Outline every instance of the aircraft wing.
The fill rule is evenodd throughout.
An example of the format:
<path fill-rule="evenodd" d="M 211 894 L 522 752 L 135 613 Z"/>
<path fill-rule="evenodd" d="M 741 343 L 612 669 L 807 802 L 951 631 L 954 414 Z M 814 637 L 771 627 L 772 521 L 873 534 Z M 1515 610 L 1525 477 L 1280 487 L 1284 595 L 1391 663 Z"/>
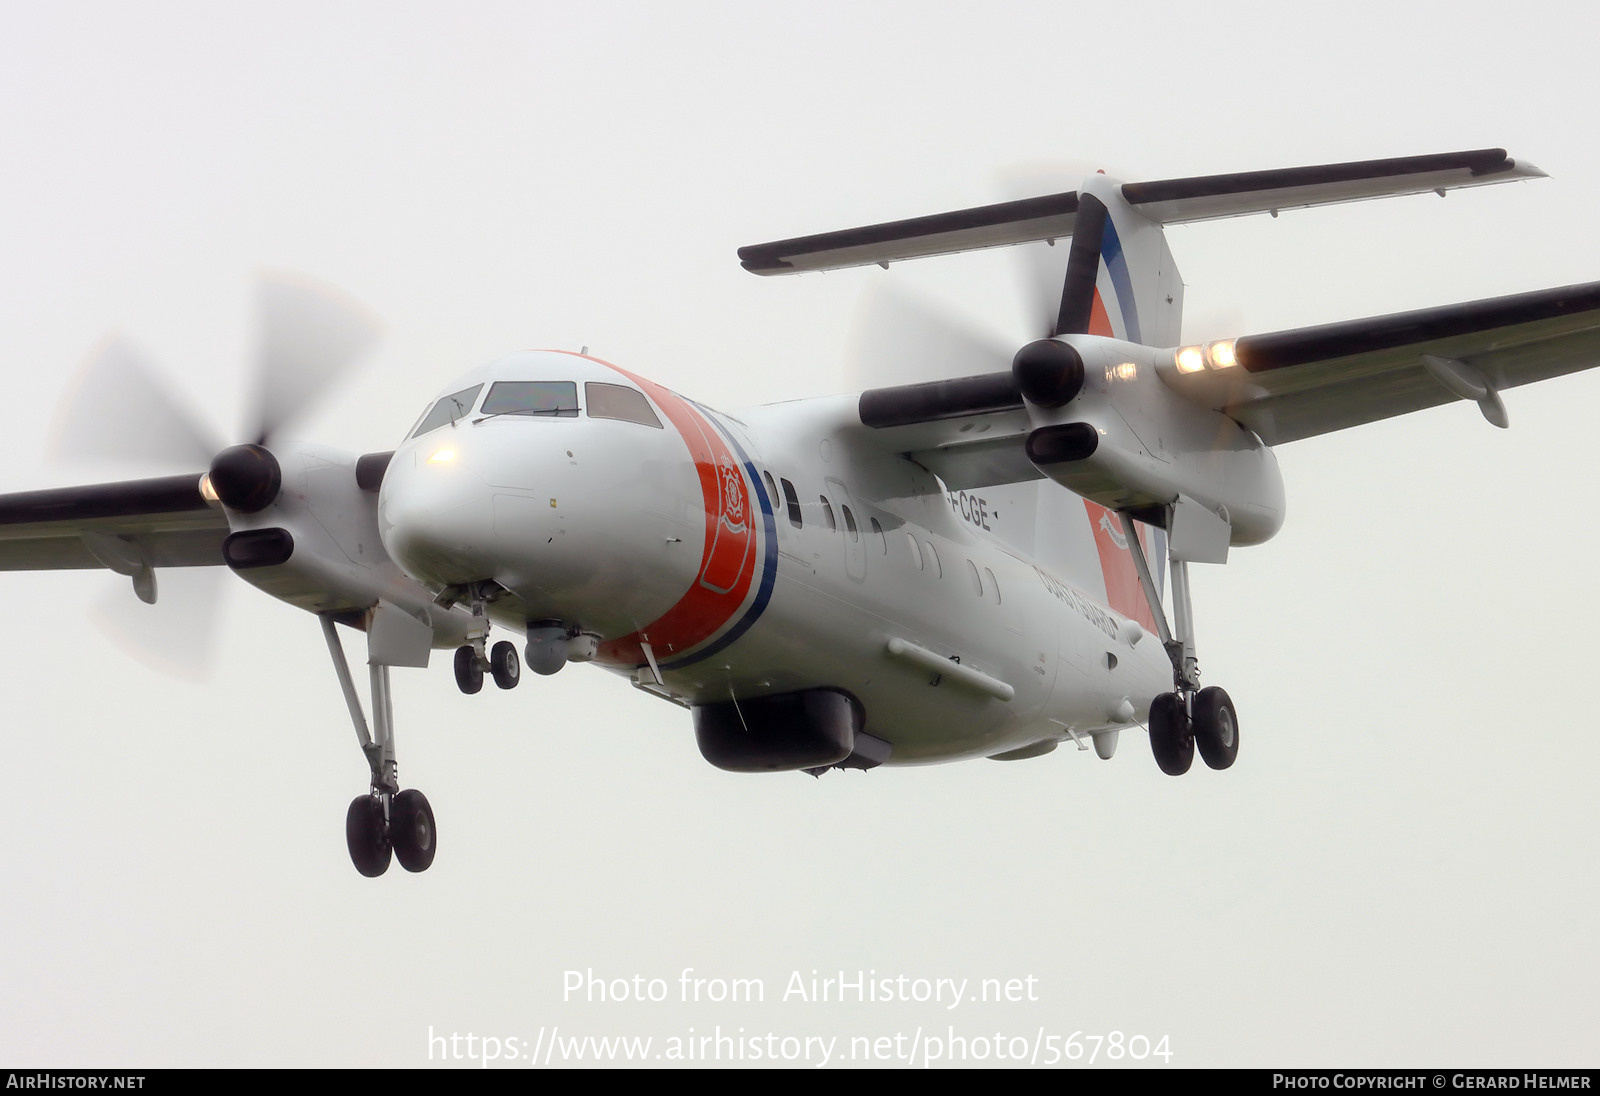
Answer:
<path fill-rule="evenodd" d="M 1026 455 L 1023 446 L 1031 427 L 1019 387 L 1009 370 L 982 375 L 869 390 L 861 394 L 858 407 L 861 422 L 872 443 L 905 455 L 937 474 L 949 490 L 964 490 L 1043 477 Z"/>
<path fill-rule="evenodd" d="M 1231 417 L 1273 446 L 1474 396 L 1459 388 L 1484 387 L 1489 401 L 1497 404 L 1499 391 L 1600 365 L 1600 283 L 1590 283 L 1466 303 L 1240 338 L 1233 342 L 1238 368 L 1167 375 L 1167 382 L 1180 392 Z"/>
<path fill-rule="evenodd" d="M 1238 338 L 1233 342 L 1237 367 L 1164 375 L 1168 384 L 1188 398 L 1232 417 L 1273 446 L 1476 396 L 1460 389 L 1477 384 L 1485 391 L 1479 405 L 1498 404 L 1497 392 L 1600 365 L 1600 283 L 1591 283 L 1428 309 Z M 939 476 L 954 491 L 1040 477 L 1022 450 L 1030 427 L 1019 388 L 1008 370 L 964 378 L 870 390 L 860 395 L 859 416 L 873 443 L 906 455 Z"/>
<path fill-rule="evenodd" d="M 221 509 L 208 504 L 199 492 L 200 473 L 0 495 L 0 570 L 37 570 L 103 568 L 130 575 L 144 568 L 222 565 L 221 543 L 230 530 Z"/>

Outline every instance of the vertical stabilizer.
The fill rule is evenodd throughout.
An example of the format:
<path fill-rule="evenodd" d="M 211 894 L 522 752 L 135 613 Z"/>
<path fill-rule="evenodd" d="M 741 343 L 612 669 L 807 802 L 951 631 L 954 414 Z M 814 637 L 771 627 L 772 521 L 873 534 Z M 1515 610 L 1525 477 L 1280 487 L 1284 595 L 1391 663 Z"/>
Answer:
<path fill-rule="evenodd" d="M 1183 286 L 1160 224 L 1146 217 L 1125 200 L 1121 183 L 1104 175 L 1086 177 L 1080 190 L 1076 223 L 1055 334 L 1088 334 L 1108 336 L 1152 346 L 1175 346 L 1180 340 Z"/>

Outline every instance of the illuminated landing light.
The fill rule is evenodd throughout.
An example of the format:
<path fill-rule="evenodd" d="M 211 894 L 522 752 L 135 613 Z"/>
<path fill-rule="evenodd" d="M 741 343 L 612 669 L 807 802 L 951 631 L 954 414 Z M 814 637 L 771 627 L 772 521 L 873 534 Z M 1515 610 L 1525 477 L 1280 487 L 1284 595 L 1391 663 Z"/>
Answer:
<path fill-rule="evenodd" d="M 1206 346 L 1206 357 L 1208 366 L 1213 369 L 1222 369 L 1234 367 L 1238 364 L 1235 351 L 1235 341 L 1230 339 L 1211 343 Z"/>
<path fill-rule="evenodd" d="M 199 483 L 199 493 L 204 500 L 209 503 L 220 503 L 220 499 L 213 486 L 209 473 L 202 474 Z"/>
<path fill-rule="evenodd" d="M 1238 365 L 1234 340 L 1230 339 L 1205 344 L 1201 346 L 1185 346 L 1176 351 L 1174 357 L 1175 366 L 1180 373 L 1196 373 L 1207 369 L 1215 371 L 1233 368 Z"/>
<path fill-rule="evenodd" d="M 456 455 L 454 450 L 450 448 L 444 448 L 435 452 L 427 459 L 429 463 L 448 463 L 454 460 Z"/>

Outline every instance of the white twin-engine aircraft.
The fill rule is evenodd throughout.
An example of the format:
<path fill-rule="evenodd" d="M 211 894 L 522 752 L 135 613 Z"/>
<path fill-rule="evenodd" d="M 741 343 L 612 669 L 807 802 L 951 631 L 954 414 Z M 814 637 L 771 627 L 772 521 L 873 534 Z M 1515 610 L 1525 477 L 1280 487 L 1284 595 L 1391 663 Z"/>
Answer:
<path fill-rule="evenodd" d="M 1271 446 L 1464 398 L 1505 427 L 1500 390 L 1593 366 L 1600 350 L 1600 283 L 1189 346 L 1180 343 L 1182 285 L 1162 230 L 1169 224 L 1540 177 L 1499 149 L 1134 184 L 1091 175 L 1078 191 L 746 247 L 742 265 L 761 276 L 841 268 L 1034 241 L 1071 239 L 1058 313 L 1043 336 L 997 361 L 972 360 L 969 376 L 722 413 L 586 353 L 527 350 L 490 363 L 449 384 L 394 451 L 355 456 L 282 439 L 282 430 L 321 379 L 357 356 L 371 331 L 355 312 L 291 283 L 266 283 L 261 427 L 252 443 L 209 449 L 172 407 L 137 417 L 192 442 L 194 474 L 0 496 L 0 568 L 111 568 L 154 603 L 157 568 L 224 564 L 247 582 L 318 617 L 372 779 L 346 815 L 349 853 L 363 875 L 430 866 L 437 836 L 427 799 L 397 783 L 389 668 L 427 666 L 432 649 L 451 649 L 461 691 L 517 685 L 522 660 L 541 675 L 590 661 L 691 712 L 699 750 L 711 764 L 733 771 L 805 770 L 1041 756 L 1068 740 L 1110 759 L 1122 729 L 1144 725 L 1162 771 L 1183 774 L 1197 749 L 1210 768 L 1227 769 L 1239 750 L 1239 723 L 1227 692 L 1199 681 L 1187 568 L 1272 537 L 1283 523 L 1284 490 Z M 365 712 L 335 626 L 365 632 L 371 693 Z M 161 404 L 129 355 L 112 347 L 99 365 Z M 524 642 L 492 642 L 493 625 Z"/>

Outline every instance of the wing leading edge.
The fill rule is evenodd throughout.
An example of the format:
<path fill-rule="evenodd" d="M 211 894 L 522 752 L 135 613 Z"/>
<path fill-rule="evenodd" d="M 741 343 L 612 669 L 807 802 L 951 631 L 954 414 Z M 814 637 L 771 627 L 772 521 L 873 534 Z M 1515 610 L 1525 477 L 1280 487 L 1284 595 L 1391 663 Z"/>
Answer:
<path fill-rule="evenodd" d="M 1438 362 L 1457 363 L 1493 393 L 1600 365 L 1600 283 L 1589 283 L 1466 303 L 1238 338 L 1233 345 L 1239 368 L 1168 376 L 1169 384 L 1186 395 L 1230 416 L 1274 446 L 1463 399 L 1439 374 Z"/>
<path fill-rule="evenodd" d="M 38 570 L 107 568 L 127 575 L 140 568 L 222 565 L 221 545 L 229 530 L 225 515 L 200 494 L 200 473 L 183 475 L 6 494 L 0 496 L 0 570 Z"/>

